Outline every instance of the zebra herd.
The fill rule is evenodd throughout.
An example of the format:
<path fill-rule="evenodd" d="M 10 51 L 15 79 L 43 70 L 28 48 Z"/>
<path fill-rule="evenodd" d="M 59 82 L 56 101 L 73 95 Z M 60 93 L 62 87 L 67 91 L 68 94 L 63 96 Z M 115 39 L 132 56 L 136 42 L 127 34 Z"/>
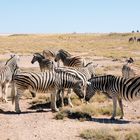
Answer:
<path fill-rule="evenodd" d="M 64 105 L 63 99 L 64 97 L 64 90 L 68 88 L 68 101 L 71 106 L 73 106 L 71 102 L 70 97 L 71 90 L 73 90 L 79 98 L 86 100 L 84 101 L 89 101 L 96 91 L 100 91 L 111 98 L 112 98 L 113 102 L 113 110 L 111 119 L 115 119 L 116 114 L 117 100 L 121 110 L 121 119 L 124 117 L 122 100 L 123 99 L 130 101 L 134 101 L 140 98 L 140 77 L 127 78 L 110 75 L 99 76 L 95 74 L 95 69 L 96 65 L 91 62 L 86 64 L 86 60 L 78 56 L 74 56 L 62 49 L 55 53 L 49 50 L 44 50 L 42 54 L 38 53 L 33 53 L 33 58 L 31 62 L 32 64 L 37 61 L 39 64 L 41 72 L 28 72 L 20 71 L 17 62 L 19 58 L 15 55 L 10 58 L 3 67 L 0 68 L 0 82 L 2 90 L 2 99 L 7 100 L 5 96 L 7 91 L 8 86 L 11 82 L 12 88 L 11 92 L 12 98 L 12 102 L 15 102 L 15 110 L 18 114 L 22 111 L 20 109 L 19 102 L 20 96 L 22 96 L 25 90 L 29 90 L 32 95 L 35 96 L 37 92 L 48 93 L 49 90 L 51 94 L 51 107 L 52 111 L 59 111 L 56 105 L 56 102 L 58 93 L 61 93 L 62 101 L 62 108 Z M 60 66 L 60 61 L 60 59 L 62 64 L 64 66 Z"/>

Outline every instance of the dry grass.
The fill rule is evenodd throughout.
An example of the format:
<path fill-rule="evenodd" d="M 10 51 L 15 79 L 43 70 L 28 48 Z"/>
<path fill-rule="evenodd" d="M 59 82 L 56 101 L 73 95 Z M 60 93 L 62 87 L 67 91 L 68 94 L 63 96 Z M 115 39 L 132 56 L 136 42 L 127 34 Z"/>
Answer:
<path fill-rule="evenodd" d="M 76 113 L 77 113 L 78 116 L 82 116 L 80 117 L 83 118 L 86 116 L 85 114 L 86 114 L 92 117 L 92 116 L 96 116 L 96 117 L 101 115 L 105 116 L 109 116 L 109 118 L 112 114 L 113 109 L 112 104 L 112 100 L 109 100 L 105 95 L 101 94 L 98 93 L 91 101 L 89 104 L 82 104 L 82 102 L 75 96 L 73 96 L 72 101 L 73 104 L 74 102 L 74 108 L 70 108 L 68 107 L 62 108 L 62 110 L 56 114 L 55 118 L 58 119 L 63 119 L 67 117 L 70 118 L 68 117 L 69 112 Z M 117 108 L 117 111 L 116 115 L 118 116 L 122 115 L 121 114 L 120 108 Z M 84 117 L 82 117 L 83 115 Z"/>
<path fill-rule="evenodd" d="M 140 132 L 139 134 L 140 129 L 138 128 L 129 127 L 125 128 L 121 127 L 117 128 L 106 128 L 102 127 L 100 128 L 94 129 L 90 129 L 84 130 L 84 131 L 80 133 L 80 137 L 84 138 L 82 139 L 98 140 L 139 140 L 140 138 Z"/>
<path fill-rule="evenodd" d="M 137 43 L 130 44 L 128 41 L 129 37 L 133 36 L 134 34 L 125 34 L 127 33 L 120 34 L 114 33 L 116 34 L 49 34 L 28 35 L 20 34 L 16 34 L 8 36 L 0 36 L 1 47 L 0 48 L 0 53 L 7 53 L 11 52 L 23 54 L 30 54 L 34 52 L 42 52 L 42 50 L 46 49 L 50 49 L 57 50 L 61 48 L 65 49 L 78 55 L 81 55 L 85 57 L 90 56 L 88 55 L 95 56 L 101 56 L 117 58 L 129 57 L 130 56 L 140 57 L 140 54 L 136 53 L 136 55 L 133 51 L 137 52 L 139 49 L 140 45 Z M 135 34 L 136 37 L 140 35 L 138 34 L 139 33 Z"/>

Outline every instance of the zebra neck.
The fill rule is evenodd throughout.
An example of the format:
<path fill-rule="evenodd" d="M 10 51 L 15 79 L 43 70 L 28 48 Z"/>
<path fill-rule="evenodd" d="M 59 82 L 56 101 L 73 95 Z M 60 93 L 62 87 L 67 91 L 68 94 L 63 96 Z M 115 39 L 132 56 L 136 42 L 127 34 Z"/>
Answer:
<path fill-rule="evenodd" d="M 12 62 L 6 65 L 11 69 L 9 70 L 13 73 L 14 73 L 16 69 L 17 64 L 15 63 L 17 62 L 12 61 L 14 62 Z"/>

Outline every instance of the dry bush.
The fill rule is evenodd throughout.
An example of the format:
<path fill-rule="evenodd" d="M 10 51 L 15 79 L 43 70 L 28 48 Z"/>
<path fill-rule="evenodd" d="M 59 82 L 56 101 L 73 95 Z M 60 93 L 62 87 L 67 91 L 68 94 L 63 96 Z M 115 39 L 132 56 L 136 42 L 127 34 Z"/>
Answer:
<path fill-rule="evenodd" d="M 85 139 L 96 140 L 117 140 L 117 136 L 116 135 L 112 133 L 112 131 L 105 129 L 101 128 L 103 129 L 95 129 L 97 130 L 88 129 L 84 131 L 80 134 L 80 138 L 81 137 Z"/>

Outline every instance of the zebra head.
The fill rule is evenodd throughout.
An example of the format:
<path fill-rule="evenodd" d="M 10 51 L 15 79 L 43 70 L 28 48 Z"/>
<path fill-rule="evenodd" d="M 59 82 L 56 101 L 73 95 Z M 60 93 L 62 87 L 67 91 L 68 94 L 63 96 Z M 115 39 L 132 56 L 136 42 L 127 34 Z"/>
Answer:
<path fill-rule="evenodd" d="M 34 52 L 33 57 L 31 61 L 32 65 L 33 64 L 37 61 L 39 62 L 46 57 L 44 57 L 44 56 L 39 53 L 35 53 Z"/>
<path fill-rule="evenodd" d="M 64 60 L 65 59 L 68 57 L 71 57 L 71 54 L 66 51 L 62 49 L 61 49 L 56 53 L 55 60 L 54 58 L 55 62 L 57 62 L 61 59 L 63 62 Z"/>
<path fill-rule="evenodd" d="M 95 91 L 96 92 L 93 88 L 92 86 L 94 86 L 92 84 L 88 84 L 86 90 L 85 100 L 88 101 L 90 100 L 93 95 L 95 95 Z"/>
<path fill-rule="evenodd" d="M 6 64 L 5 65 L 9 66 L 12 72 L 13 72 L 17 69 L 19 68 L 17 63 L 19 60 L 19 56 L 14 54 L 15 55 L 11 55 L 11 58 L 7 60 Z"/>
<path fill-rule="evenodd" d="M 83 81 L 81 80 L 77 82 L 74 87 L 73 90 L 76 94 L 78 97 L 83 99 L 85 94 L 84 93 L 84 88 Z"/>

